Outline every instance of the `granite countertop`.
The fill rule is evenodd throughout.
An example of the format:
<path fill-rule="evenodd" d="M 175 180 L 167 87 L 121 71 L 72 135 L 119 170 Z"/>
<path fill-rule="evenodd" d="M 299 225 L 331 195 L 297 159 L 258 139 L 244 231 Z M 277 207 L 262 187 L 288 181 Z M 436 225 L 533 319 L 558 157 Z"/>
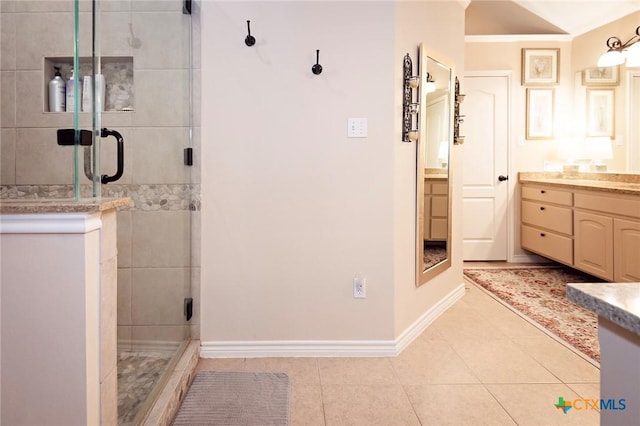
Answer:
<path fill-rule="evenodd" d="M 445 181 L 449 178 L 448 169 L 444 168 L 430 168 L 424 167 L 424 179 L 432 181 Z"/>
<path fill-rule="evenodd" d="M 424 177 L 425 181 L 447 181 L 448 177 L 448 175 L 444 174 L 432 174 L 428 175 L 425 175 Z"/>
<path fill-rule="evenodd" d="M 563 187 L 569 189 L 587 189 L 605 192 L 609 192 L 636 195 L 640 195 L 640 175 L 634 174 L 598 173 L 583 173 L 575 172 L 571 173 L 551 172 L 519 172 L 519 183 L 532 183 Z"/>
<path fill-rule="evenodd" d="M 586 308 L 624 328 L 640 336 L 640 282 L 638 283 L 589 283 L 567 284 L 567 298 Z"/>
<path fill-rule="evenodd" d="M 0 214 L 30 214 L 53 213 L 93 213 L 130 205 L 130 200 L 127 196 L 122 198 L 105 198 L 99 199 L 89 198 L 76 201 L 73 199 L 27 199 L 23 198 L 19 199 L 4 199 L 0 200 Z"/>

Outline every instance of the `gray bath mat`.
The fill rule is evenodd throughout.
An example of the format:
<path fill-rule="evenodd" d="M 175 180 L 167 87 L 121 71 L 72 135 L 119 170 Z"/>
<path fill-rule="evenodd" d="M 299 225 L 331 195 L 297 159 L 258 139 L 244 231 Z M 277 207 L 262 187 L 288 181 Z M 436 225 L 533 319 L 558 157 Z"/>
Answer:
<path fill-rule="evenodd" d="M 172 424 L 177 426 L 182 425 L 243 425 L 248 426 L 289 425 L 289 412 L 290 386 L 288 376 L 284 373 L 256 372 L 233 372 L 201 371 L 196 376 Z"/>

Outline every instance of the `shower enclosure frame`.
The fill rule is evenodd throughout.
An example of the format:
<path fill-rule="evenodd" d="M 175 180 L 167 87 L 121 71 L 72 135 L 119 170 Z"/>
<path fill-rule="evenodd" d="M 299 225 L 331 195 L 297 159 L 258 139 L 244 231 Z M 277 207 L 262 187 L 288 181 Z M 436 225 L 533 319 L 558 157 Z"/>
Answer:
<path fill-rule="evenodd" d="M 52 199 L 79 202 L 129 197 L 132 204 L 117 211 L 118 241 L 118 346 L 121 352 L 136 353 L 148 352 L 169 356 L 165 366 L 170 370 L 190 339 L 198 335 L 198 267 L 197 250 L 192 250 L 199 215 L 198 174 L 195 167 L 185 164 L 185 156 L 194 159 L 194 66 L 192 17 L 183 10 L 186 3 L 181 0 L 101 2 L 97 0 L 70 0 L 66 2 L 3 0 L 0 6 L 2 22 L 2 177 L 0 181 L 0 196 L 4 199 Z M 68 112 L 48 112 L 47 82 L 53 77 L 53 66 L 64 62 L 63 78 L 68 79 L 70 67 L 76 72 L 75 109 Z M 100 73 L 106 77 L 106 105 L 103 112 L 94 104 L 91 112 L 82 111 L 82 84 L 85 76 L 90 76 L 93 82 Z M 103 127 L 119 132 L 124 138 L 124 174 L 119 181 L 101 184 L 103 172 L 113 175 L 116 168 L 116 144 L 101 136 Z M 134 423 L 140 423 L 160 388 L 156 387 L 140 405 L 142 409 L 127 419 Z M 74 146 L 57 145 L 57 129 L 74 129 Z M 88 129 L 92 133 L 87 165 L 81 134 Z M 156 382 L 161 385 L 168 373 L 157 373 Z M 95 103 L 96 95 L 94 85 L 91 89 Z M 197 10 L 196 1 L 190 8 Z"/>

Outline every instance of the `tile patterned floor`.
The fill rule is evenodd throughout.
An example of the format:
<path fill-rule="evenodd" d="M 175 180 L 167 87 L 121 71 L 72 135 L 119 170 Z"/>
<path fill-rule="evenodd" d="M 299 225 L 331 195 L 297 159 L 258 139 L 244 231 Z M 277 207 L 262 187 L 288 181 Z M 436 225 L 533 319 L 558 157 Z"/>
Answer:
<path fill-rule="evenodd" d="M 158 380 L 171 360 L 171 354 L 159 353 L 131 352 L 122 352 L 118 354 L 118 424 L 121 426 L 132 425 L 140 407 L 142 406 Z"/>
<path fill-rule="evenodd" d="M 275 371 L 287 372 L 292 384 L 291 425 L 509 425 L 599 425 L 598 412 L 571 410 L 566 414 L 554 407 L 560 395 L 567 399 L 599 399 L 599 369 L 593 363 L 577 354 L 501 304 L 473 284 L 467 284 L 466 295 L 432 324 L 428 329 L 397 357 L 385 358 L 293 358 L 201 359 L 196 370 Z"/>

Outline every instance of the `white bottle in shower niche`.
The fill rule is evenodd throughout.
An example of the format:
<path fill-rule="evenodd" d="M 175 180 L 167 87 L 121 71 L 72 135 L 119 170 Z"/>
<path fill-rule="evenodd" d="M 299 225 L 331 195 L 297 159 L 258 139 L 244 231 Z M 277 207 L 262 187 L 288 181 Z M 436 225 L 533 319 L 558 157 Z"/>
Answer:
<path fill-rule="evenodd" d="M 104 111 L 105 85 L 104 75 L 100 74 L 95 74 L 95 81 L 92 76 L 85 76 L 83 82 L 82 111 L 85 112 L 93 112 L 94 102 L 93 96 L 95 95 L 96 112 L 100 112 Z M 94 91 L 94 84 L 95 86 L 95 92 Z"/>
<path fill-rule="evenodd" d="M 66 112 L 74 112 L 75 102 L 74 94 L 75 90 L 75 79 L 74 70 L 72 67 L 71 72 L 71 76 L 67 82 L 66 89 Z"/>
<path fill-rule="evenodd" d="M 106 86 L 105 79 L 103 74 L 96 74 L 94 82 L 95 87 L 96 107 L 98 112 L 103 112 L 105 107 L 106 90 Z"/>
<path fill-rule="evenodd" d="M 91 76 L 84 76 L 82 90 L 82 112 L 93 112 L 93 82 Z"/>

